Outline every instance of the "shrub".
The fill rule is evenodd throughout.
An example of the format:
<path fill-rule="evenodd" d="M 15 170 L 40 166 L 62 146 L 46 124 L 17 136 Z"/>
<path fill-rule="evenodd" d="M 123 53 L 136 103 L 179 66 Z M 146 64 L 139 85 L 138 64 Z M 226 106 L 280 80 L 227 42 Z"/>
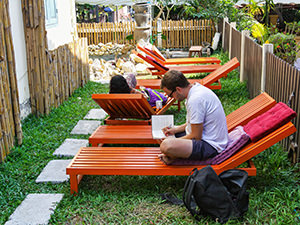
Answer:
<path fill-rule="evenodd" d="M 299 53 L 299 47 L 297 47 L 297 45 L 294 39 L 295 36 L 290 34 L 280 33 L 275 33 L 277 34 L 270 35 L 268 41 L 273 44 L 274 48 L 274 54 L 291 64 L 293 64 L 295 60 L 297 53 L 298 51 Z"/>

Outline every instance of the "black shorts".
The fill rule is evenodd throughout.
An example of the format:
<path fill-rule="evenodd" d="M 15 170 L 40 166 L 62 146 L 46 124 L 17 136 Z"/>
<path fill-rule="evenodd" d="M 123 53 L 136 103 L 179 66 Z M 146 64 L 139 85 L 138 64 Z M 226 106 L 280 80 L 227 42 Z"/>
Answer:
<path fill-rule="evenodd" d="M 217 150 L 210 145 L 210 144 L 203 140 L 197 140 L 193 139 L 192 142 L 192 153 L 189 157 L 188 159 L 195 160 L 203 160 L 214 157 L 215 156 L 218 154 Z M 175 134 L 175 137 L 178 138 L 186 135 L 186 133 L 184 132 L 179 133 Z"/>

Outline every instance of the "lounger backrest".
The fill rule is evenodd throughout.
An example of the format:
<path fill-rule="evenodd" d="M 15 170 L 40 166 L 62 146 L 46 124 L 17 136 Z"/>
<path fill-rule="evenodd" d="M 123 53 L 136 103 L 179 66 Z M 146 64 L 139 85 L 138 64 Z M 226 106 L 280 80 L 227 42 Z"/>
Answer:
<path fill-rule="evenodd" d="M 251 120 L 272 108 L 276 103 L 276 101 L 266 93 L 264 92 L 253 99 L 230 114 L 226 116 L 228 131 L 229 132 L 235 128 L 235 127 L 240 125 L 242 126 L 246 124 Z"/>
<path fill-rule="evenodd" d="M 254 143 L 252 142 L 244 147 L 239 151 L 228 159 L 218 165 L 223 171 L 225 170 L 234 168 L 249 160 L 266 149 L 270 147 L 276 143 L 280 141 L 297 131 L 294 125 L 290 122 L 287 123 L 273 132 Z"/>
<path fill-rule="evenodd" d="M 159 50 L 158 50 L 156 46 L 152 45 L 152 50 L 161 60 L 166 61 L 166 59 Z"/>
<path fill-rule="evenodd" d="M 166 68 L 158 63 L 154 62 L 154 60 L 147 56 L 146 57 L 139 53 L 133 50 L 132 49 L 132 53 L 133 53 L 145 61 L 150 64 L 154 67 L 159 71 L 167 72 L 165 71 L 167 71 Z"/>
<path fill-rule="evenodd" d="M 93 94 L 92 98 L 109 116 L 110 114 L 110 119 L 121 118 L 127 118 L 146 119 L 150 119 L 152 115 L 156 115 L 154 110 L 147 101 L 142 94 Z"/>
<path fill-rule="evenodd" d="M 169 98 L 166 104 L 162 109 L 156 112 L 154 110 L 147 101 L 142 94 L 92 94 L 92 98 L 109 116 L 110 114 L 110 119 L 121 118 L 149 119 L 151 119 L 151 115 L 155 115 L 162 114 L 174 103 L 175 99 L 173 98 Z"/>
<path fill-rule="evenodd" d="M 237 58 L 235 57 L 220 67 L 216 69 L 216 70 L 212 72 L 207 76 L 202 79 L 202 84 L 205 86 L 209 86 L 214 83 L 218 81 L 221 78 L 225 76 L 230 72 L 237 68 L 240 64 Z"/>
<path fill-rule="evenodd" d="M 159 55 L 150 49 L 146 47 L 142 47 L 141 45 L 137 44 L 137 48 L 142 51 L 146 54 L 150 56 L 155 59 L 155 60 L 161 64 L 163 64 L 167 61 L 166 60 L 162 60 Z"/>

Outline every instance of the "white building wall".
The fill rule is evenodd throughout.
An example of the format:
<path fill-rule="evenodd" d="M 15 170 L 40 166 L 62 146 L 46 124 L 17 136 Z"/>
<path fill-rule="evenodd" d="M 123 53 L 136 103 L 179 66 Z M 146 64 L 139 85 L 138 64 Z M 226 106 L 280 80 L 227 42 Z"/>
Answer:
<path fill-rule="evenodd" d="M 25 118 L 31 113 L 30 98 L 30 94 L 28 80 L 28 74 L 26 54 L 26 47 L 22 12 L 22 8 L 21 1 L 9 0 L 9 12 L 11 20 L 11 26 L 12 38 L 14 49 L 15 56 L 16 74 L 19 95 L 19 99 L 21 115 L 21 119 Z M 56 4 L 58 12 L 58 23 L 54 26 L 50 27 L 46 27 L 48 44 L 48 49 L 54 49 L 61 45 L 71 42 L 73 38 L 77 39 L 76 25 L 75 0 L 57 0 Z"/>
<path fill-rule="evenodd" d="M 76 23 L 75 4 L 75 0 L 56 0 L 56 4 L 58 16 L 58 23 L 55 25 L 46 26 L 48 44 L 48 48 L 49 50 L 56 49 L 57 47 L 73 41 L 74 36 L 77 35 L 76 30 Z"/>
<path fill-rule="evenodd" d="M 31 113 L 29 88 L 28 81 L 27 65 L 26 54 L 26 48 L 24 32 L 23 19 L 22 12 L 21 1 L 9 0 L 9 11 L 11 23 L 12 40 L 13 42 L 15 59 L 16 71 L 16 75 L 19 95 L 19 99 L 21 115 L 21 119 L 25 118 L 27 115 Z"/>

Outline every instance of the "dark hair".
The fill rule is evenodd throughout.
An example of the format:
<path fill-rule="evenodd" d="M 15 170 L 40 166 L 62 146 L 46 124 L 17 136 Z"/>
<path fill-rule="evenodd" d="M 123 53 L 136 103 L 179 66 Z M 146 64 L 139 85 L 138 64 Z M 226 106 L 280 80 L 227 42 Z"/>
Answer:
<path fill-rule="evenodd" d="M 188 86 L 190 84 L 182 72 L 174 70 L 171 70 L 164 74 L 162 81 L 161 82 L 161 88 L 162 90 L 165 86 L 168 90 L 175 91 L 177 86 L 178 87 L 184 88 Z"/>
<path fill-rule="evenodd" d="M 111 78 L 109 86 L 109 93 L 130 93 L 131 91 L 131 89 L 128 84 L 125 78 L 121 75 L 116 75 Z"/>

